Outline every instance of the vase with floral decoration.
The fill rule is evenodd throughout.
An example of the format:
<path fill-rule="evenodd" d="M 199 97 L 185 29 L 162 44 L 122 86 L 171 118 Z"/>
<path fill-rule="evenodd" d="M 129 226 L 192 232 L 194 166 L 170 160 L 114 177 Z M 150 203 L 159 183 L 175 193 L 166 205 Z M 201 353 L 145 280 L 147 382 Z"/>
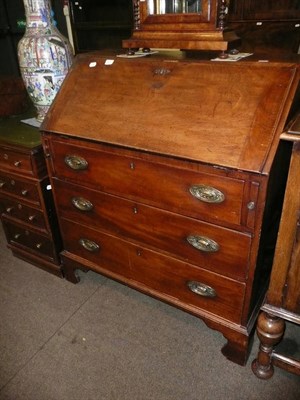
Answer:
<path fill-rule="evenodd" d="M 58 30 L 54 22 L 51 9 L 51 0 L 23 0 L 25 9 L 26 19 L 26 29 L 24 35 L 18 44 L 18 55 L 20 71 L 28 93 L 37 111 L 37 121 L 42 122 L 60 87 L 72 63 L 73 55 L 72 49 L 68 41 Z"/>

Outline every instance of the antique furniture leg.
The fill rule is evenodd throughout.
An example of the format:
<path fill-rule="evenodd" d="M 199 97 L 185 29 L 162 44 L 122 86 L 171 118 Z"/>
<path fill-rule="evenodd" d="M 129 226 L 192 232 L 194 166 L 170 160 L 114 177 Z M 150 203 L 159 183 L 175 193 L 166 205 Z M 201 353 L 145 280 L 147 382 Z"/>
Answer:
<path fill-rule="evenodd" d="M 65 279 L 72 283 L 76 284 L 80 282 L 80 279 L 78 275 L 76 270 L 79 269 L 83 271 L 83 272 L 87 272 L 87 270 L 85 269 L 75 261 L 73 259 L 71 262 L 65 257 L 65 253 L 64 250 L 61 254 L 62 261 L 63 267 L 62 265 L 63 272 Z"/>
<path fill-rule="evenodd" d="M 222 354 L 229 360 L 233 362 L 242 366 L 246 364 L 248 358 L 250 345 L 249 344 L 249 337 L 245 336 L 246 335 L 242 335 L 240 336 L 242 337 L 237 340 L 233 341 L 228 339 L 228 341 L 223 347 L 221 350 Z"/>
<path fill-rule="evenodd" d="M 266 312 L 262 312 L 258 319 L 257 330 L 257 334 L 259 338 L 260 342 L 258 357 L 252 363 L 252 369 L 254 373 L 258 378 L 263 379 L 268 379 L 272 377 L 274 372 L 274 369 L 272 361 L 272 355 L 274 346 L 279 343 L 283 336 L 285 328 L 285 321 L 281 318 L 272 315 Z"/>
<path fill-rule="evenodd" d="M 222 354 L 229 360 L 237 364 L 242 366 L 246 365 L 253 340 L 254 327 L 251 323 L 248 328 L 249 330 L 244 329 L 240 331 L 229 329 L 225 327 L 222 328 L 221 332 L 227 341 L 224 345 L 221 350 Z M 203 320 L 210 329 L 220 330 L 220 326 L 217 324 L 211 322 L 213 321 Z"/>

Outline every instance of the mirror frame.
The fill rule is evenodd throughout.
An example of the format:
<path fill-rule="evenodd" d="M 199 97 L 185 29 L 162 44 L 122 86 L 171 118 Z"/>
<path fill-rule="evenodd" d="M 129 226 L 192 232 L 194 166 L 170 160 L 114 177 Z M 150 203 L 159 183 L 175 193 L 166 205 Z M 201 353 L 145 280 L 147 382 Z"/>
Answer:
<path fill-rule="evenodd" d="M 139 12 L 139 17 L 137 21 L 135 18 L 135 23 L 145 28 L 154 25 L 159 24 L 161 28 L 162 25 L 171 23 L 175 24 L 175 29 L 189 29 L 193 23 L 200 24 L 198 23 L 211 25 L 210 21 L 214 16 L 216 7 L 211 7 L 211 0 L 202 0 L 202 10 L 203 10 L 201 14 L 191 13 L 183 14 L 177 13 L 171 14 L 150 14 L 148 4 L 149 0 L 133 0 L 133 9 L 136 13 L 134 11 L 134 17 L 136 17 Z M 183 23 L 183 26 L 178 25 Z"/>
<path fill-rule="evenodd" d="M 229 48 L 229 44 L 236 45 L 239 39 L 234 32 L 226 29 L 226 18 L 228 10 L 229 0 L 202 0 L 202 14 L 193 13 L 181 14 L 149 14 L 148 0 L 133 0 L 133 5 L 134 23 L 131 38 L 122 41 L 122 47 L 128 49 L 128 54 L 137 49 L 142 48 L 146 51 L 152 48 L 165 48 L 185 50 L 218 50 L 225 51 Z"/>

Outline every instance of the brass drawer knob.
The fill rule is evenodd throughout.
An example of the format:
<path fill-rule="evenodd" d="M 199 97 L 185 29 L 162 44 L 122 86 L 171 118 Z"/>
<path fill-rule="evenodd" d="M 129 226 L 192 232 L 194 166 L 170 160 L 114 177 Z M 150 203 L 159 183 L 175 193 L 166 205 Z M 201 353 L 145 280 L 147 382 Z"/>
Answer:
<path fill-rule="evenodd" d="M 74 170 L 83 170 L 87 169 L 88 165 L 88 162 L 82 157 L 75 155 L 67 155 L 64 160 L 66 165 L 70 168 Z"/>
<path fill-rule="evenodd" d="M 1 181 L 0 184 L 0 188 L 3 188 L 5 186 L 5 182 Z"/>
<path fill-rule="evenodd" d="M 205 252 L 216 252 L 218 251 L 220 247 L 218 243 L 211 239 L 207 237 L 198 235 L 189 235 L 187 238 L 188 243 L 192 246 L 198 250 Z"/>
<path fill-rule="evenodd" d="M 188 281 L 187 284 L 188 288 L 194 293 L 201 296 L 213 298 L 217 296 L 215 289 L 203 283 L 195 281 Z"/>
<path fill-rule="evenodd" d="M 21 234 L 19 233 L 18 233 L 14 235 L 14 239 L 16 239 L 16 240 L 20 238 Z"/>
<path fill-rule="evenodd" d="M 42 247 L 42 243 L 37 243 L 36 246 L 37 249 L 41 249 Z"/>
<path fill-rule="evenodd" d="M 93 205 L 89 200 L 85 199 L 82 197 L 73 197 L 71 201 L 74 206 L 81 211 L 90 211 L 92 210 L 94 206 Z"/>
<path fill-rule="evenodd" d="M 219 190 L 213 187 L 205 185 L 192 185 L 189 190 L 192 195 L 199 200 L 208 203 L 220 203 L 224 201 L 225 199 L 225 195 Z"/>
<path fill-rule="evenodd" d="M 29 190 L 25 189 L 21 191 L 21 193 L 23 196 L 27 196 L 28 192 L 28 191 Z"/>
<path fill-rule="evenodd" d="M 30 215 L 28 218 L 29 221 L 31 222 L 35 221 L 36 217 L 35 215 Z"/>
<path fill-rule="evenodd" d="M 79 244 L 85 249 L 90 252 L 97 252 L 99 249 L 100 248 L 98 244 L 93 241 L 90 240 L 85 238 L 81 238 L 79 241 Z"/>
<path fill-rule="evenodd" d="M 15 167 L 20 167 L 21 165 L 21 161 L 15 161 L 14 164 Z"/>
<path fill-rule="evenodd" d="M 12 213 L 13 209 L 13 207 L 7 207 L 6 210 L 7 213 L 10 214 Z"/>

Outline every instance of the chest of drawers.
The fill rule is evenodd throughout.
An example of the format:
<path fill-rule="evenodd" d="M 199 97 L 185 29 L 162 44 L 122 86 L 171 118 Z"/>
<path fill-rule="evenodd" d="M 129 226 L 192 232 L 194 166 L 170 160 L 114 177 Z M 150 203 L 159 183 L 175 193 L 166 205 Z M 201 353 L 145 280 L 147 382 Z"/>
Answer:
<path fill-rule="evenodd" d="M 2 122 L 0 134 L 0 206 L 1 218 L 9 246 L 14 255 L 58 276 L 62 276 L 59 254 L 61 247 L 61 241 L 56 218 L 51 187 L 48 176 L 39 133 L 37 129 L 22 124 L 15 116 Z"/>
<path fill-rule="evenodd" d="M 43 144 L 55 200 L 64 249 L 61 254 L 66 278 L 77 283 L 76 269 L 92 270 L 117 280 L 202 318 L 208 326 L 221 332 L 228 340 L 222 351 L 230 360 L 242 364 L 246 363 L 250 339 L 269 275 L 291 148 L 286 142 L 279 145 L 279 135 L 287 119 L 298 81 L 297 67 L 293 64 L 263 64 L 226 65 L 207 62 L 154 58 L 139 60 L 126 60 L 93 55 L 79 56 L 42 126 Z"/>

